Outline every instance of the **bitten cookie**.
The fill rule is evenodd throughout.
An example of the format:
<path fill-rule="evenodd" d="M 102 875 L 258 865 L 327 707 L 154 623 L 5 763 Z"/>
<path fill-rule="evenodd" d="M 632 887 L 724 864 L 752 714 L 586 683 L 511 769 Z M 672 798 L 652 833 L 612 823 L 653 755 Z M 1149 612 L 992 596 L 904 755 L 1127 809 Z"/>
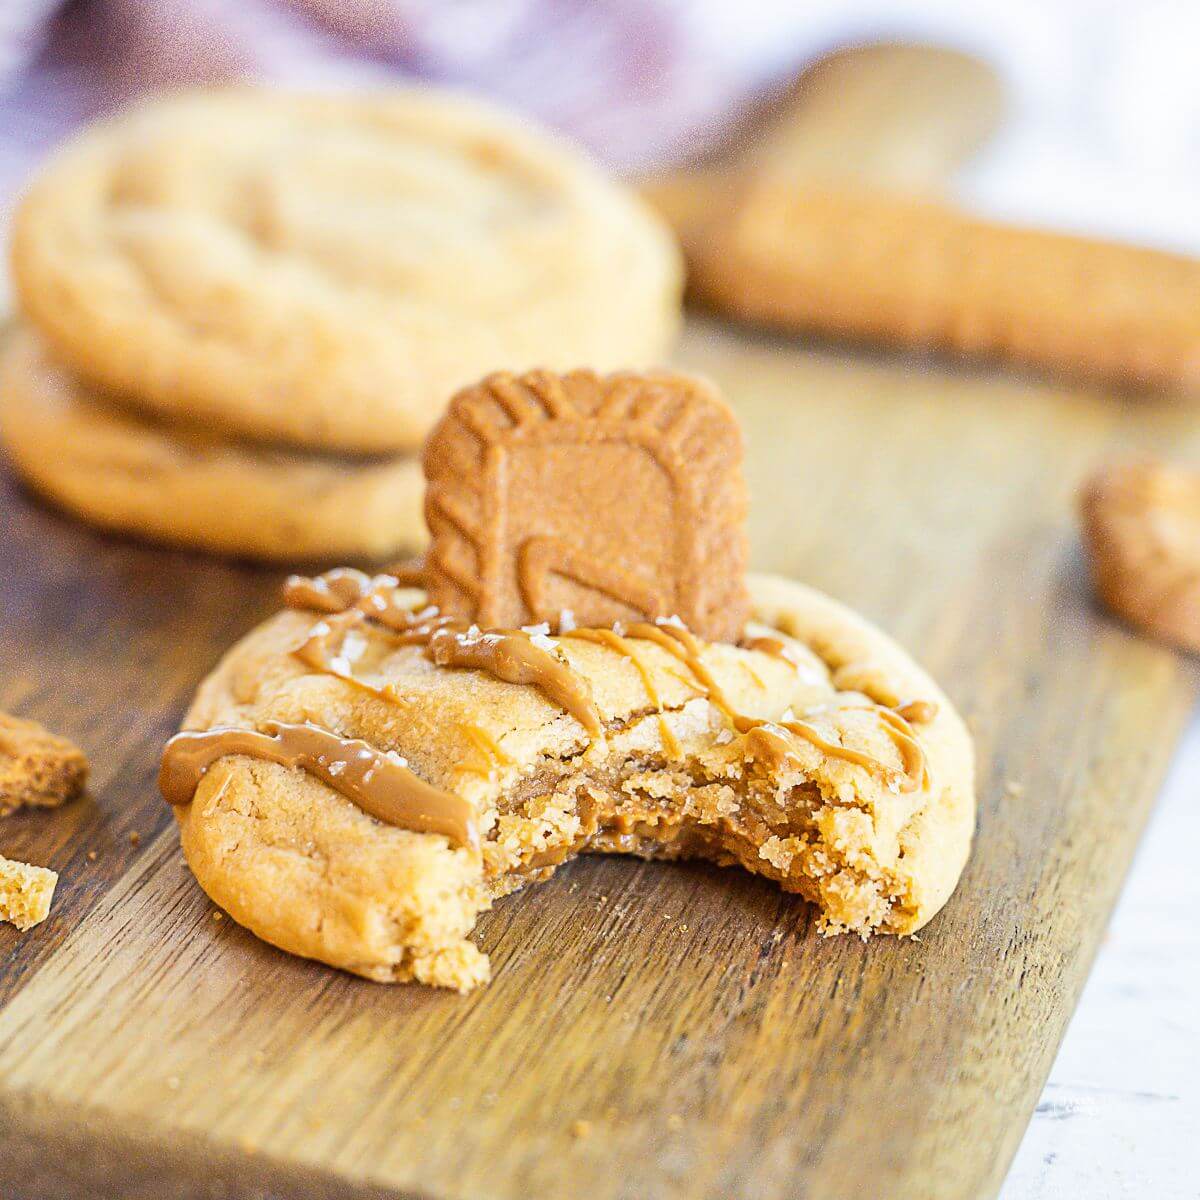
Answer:
<path fill-rule="evenodd" d="M 19 328 L 0 350 L 0 440 L 25 480 L 58 504 L 94 524 L 150 539 L 243 557 L 289 562 L 322 559 L 377 559 L 420 548 L 427 538 L 421 511 L 424 482 L 418 459 L 404 455 L 364 460 L 252 445 L 149 419 L 87 387 L 56 362 L 35 333 Z"/>
<path fill-rule="evenodd" d="M 568 147 L 522 122 L 476 102 L 420 88 L 379 94 L 318 96 L 244 89 L 188 94 L 158 101 L 93 128 L 59 152 L 29 190 L 14 221 L 12 259 L 20 305 L 71 370 L 148 411 L 210 423 L 250 437 L 363 454 L 416 448 L 454 390 L 494 369 L 591 365 L 601 368 L 654 363 L 666 354 L 678 327 L 682 269 L 674 239 L 636 196 L 606 178 Z"/>
<path fill-rule="evenodd" d="M 382 981 L 411 980 L 466 990 L 487 978 L 488 962 L 468 936 L 480 911 L 581 851 L 624 852 L 655 858 L 703 857 L 763 874 L 816 905 L 828 932 L 911 934 L 926 924 L 949 898 L 969 852 L 974 821 L 973 752 L 963 724 L 938 686 L 889 639 L 848 610 L 804 586 L 763 575 L 749 579 L 754 619 L 740 645 L 701 642 L 672 621 L 615 628 L 492 632 L 443 624 L 418 593 L 343 571 L 288 587 L 293 610 L 271 619 L 234 647 L 200 689 L 184 728 L 212 733 L 175 739 L 164 758 L 163 791 L 177 807 L 184 854 L 201 887 L 234 918 L 274 945 Z"/>

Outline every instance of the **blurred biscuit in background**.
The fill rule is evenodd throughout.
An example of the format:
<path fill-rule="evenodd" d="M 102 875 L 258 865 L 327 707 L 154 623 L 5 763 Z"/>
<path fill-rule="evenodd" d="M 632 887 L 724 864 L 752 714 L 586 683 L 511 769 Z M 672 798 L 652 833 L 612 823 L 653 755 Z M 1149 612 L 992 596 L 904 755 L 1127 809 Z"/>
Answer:
<path fill-rule="evenodd" d="M 1106 465 L 1095 472 L 1081 490 L 1080 503 L 1083 536 L 1098 597 L 1108 609 L 1141 631 L 1192 652 L 1200 653 L 1200 472 L 1151 459 Z"/>
<path fill-rule="evenodd" d="M 419 548 L 424 540 L 416 450 L 457 387 L 502 367 L 653 364 L 667 355 L 680 325 L 681 259 L 669 230 L 632 192 L 606 178 L 579 153 L 520 120 L 474 101 L 419 87 L 366 95 L 315 96 L 247 88 L 185 94 L 153 102 L 88 130 L 54 155 L 25 196 L 14 222 L 12 260 L 18 300 L 27 326 L 7 352 L 0 387 L 5 442 L 18 469 L 43 492 L 95 523 L 175 543 L 264 559 L 378 558 Z"/>
<path fill-rule="evenodd" d="M 0 439 L 25 480 L 53 502 L 96 525 L 145 538 L 237 557 L 284 562 L 331 559 L 376 560 L 421 548 L 427 537 L 422 514 L 423 477 L 418 457 L 409 453 L 362 459 L 215 437 L 202 428 L 167 424 L 97 392 L 54 361 L 36 333 L 19 326 L 0 350 Z"/>
<path fill-rule="evenodd" d="M 422 88 L 362 95 L 303 95 L 259 89 L 233 89 L 166 98 L 94 127 L 56 153 L 25 196 L 14 222 L 12 260 L 19 305 L 67 367 L 145 410 L 213 424 L 238 435 L 362 454 L 415 449 L 455 389 L 502 368 L 645 365 L 667 353 L 679 325 L 680 265 L 670 233 L 631 193 L 611 182 L 577 153 L 519 120 L 480 103 Z"/>

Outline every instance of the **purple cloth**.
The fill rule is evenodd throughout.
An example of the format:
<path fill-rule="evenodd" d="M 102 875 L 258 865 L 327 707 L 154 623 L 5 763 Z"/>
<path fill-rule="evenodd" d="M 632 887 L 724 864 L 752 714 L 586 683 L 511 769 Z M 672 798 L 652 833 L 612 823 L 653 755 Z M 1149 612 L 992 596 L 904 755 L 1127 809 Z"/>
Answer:
<path fill-rule="evenodd" d="M 739 63 L 699 37 L 690 0 L 335 0 L 77 0 L 2 0 L 0 15 L 0 197 L 9 195 L 38 155 L 79 123 L 160 89 L 249 78 L 310 86 L 372 86 L 410 77 L 476 90 L 577 138 L 613 169 L 632 171 L 694 153 L 755 83 Z"/>

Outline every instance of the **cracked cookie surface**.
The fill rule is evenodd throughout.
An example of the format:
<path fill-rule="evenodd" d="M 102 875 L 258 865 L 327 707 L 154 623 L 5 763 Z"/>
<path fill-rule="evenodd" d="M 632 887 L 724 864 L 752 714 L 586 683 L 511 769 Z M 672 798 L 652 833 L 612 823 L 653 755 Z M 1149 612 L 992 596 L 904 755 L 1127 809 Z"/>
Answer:
<path fill-rule="evenodd" d="M 191 803 L 177 808 L 184 854 L 203 889 L 237 920 L 274 945 L 380 980 L 415 980 L 467 990 L 488 977 L 488 961 L 468 937 L 481 910 L 580 851 L 627 852 L 657 858 L 700 856 L 760 873 L 817 905 L 828 931 L 912 933 L 932 918 L 953 890 L 968 854 L 975 817 L 970 737 L 940 688 L 890 640 L 842 606 L 800 585 L 762 575 L 749 580 L 755 617 L 743 646 L 700 642 L 695 659 L 671 651 L 671 636 L 594 640 L 575 631 L 529 634 L 584 684 L 600 723 L 595 733 L 543 690 L 477 670 L 438 666 L 420 645 L 403 645 L 359 625 L 343 642 L 331 673 L 296 657 L 318 618 L 311 610 L 282 612 L 235 646 L 201 688 L 184 724 L 187 729 L 311 725 L 397 753 L 421 779 L 467 800 L 476 816 L 482 852 L 440 836 L 382 824 L 309 772 L 243 756 L 220 757 L 202 776 Z"/>
<path fill-rule="evenodd" d="M 453 391 L 495 368 L 643 365 L 661 360 L 678 330 L 682 269 L 672 236 L 643 203 L 551 136 L 477 102 L 427 89 L 320 96 L 245 88 L 186 94 L 148 104 L 86 132 L 55 155 L 28 192 L 13 223 L 13 269 L 22 307 L 74 372 L 152 411 L 208 421 L 245 436 L 361 453 L 415 449 Z"/>

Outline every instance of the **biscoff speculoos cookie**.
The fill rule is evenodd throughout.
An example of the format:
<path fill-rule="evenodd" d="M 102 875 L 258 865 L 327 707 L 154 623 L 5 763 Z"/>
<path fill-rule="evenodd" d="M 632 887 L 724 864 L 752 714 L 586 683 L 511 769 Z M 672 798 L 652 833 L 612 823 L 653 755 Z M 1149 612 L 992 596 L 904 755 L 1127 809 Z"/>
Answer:
<path fill-rule="evenodd" d="M 1200 471 L 1177 464 L 1150 459 L 1102 465 L 1084 484 L 1080 496 L 1082 534 L 1096 591 L 1104 605 L 1127 623 L 1145 633 L 1195 653 L 1200 653 Z"/>
<path fill-rule="evenodd" d="M 744 554 L 729 532 L 740 524 L 740 455 L 680 467 L 680 487 L 708 486 L 720 511 L 672 524 L 672 503 L 643 504 L 643 517 L 696 544 L 658 555 L 641 549 L 670 543 L 660 528 L 630 537 L 626 514 L 601 501 L 642 488 L 648 450 L 664 427 L 724 430 L 727 411 L 701 380 L 660 374 L 489 379 L 449 412 L 432 438 L 431 483 L 453 454 L 467 474 L 510 470 L 496 453 L 471 454 L 471 440 L 493 448 L 500 411 L 509 412 L 510 429 L 555 427 L 556 437 L 516 435 L 523 483 L 537 498 L 494 493 L 512 529 L 484 528 L 457 488 L 442 488 L 433 506 L 476 550 L 454 559 L 450 610 L 394 576 L 343 569 L 287 582 L 284 611 L 242 639 L 202 685 L 179 733 L 164 751 L 159 786 L 178 816 L 185 858 L 205 893 L 235 919 L 274 945 L 383 982 L 412 980 L 466 991 L 487 979 L 490 964 L 470 937 L 476 918 L 497 899 L 548 875 L 579 852 L 629 853 L 648 858 L 702 857 L 763 875 L 815 905 L 825 932 L 912 934 L 927 923 L 950 897 L 969 853 L 975 812 L 972 745 L 962 722 L 936 683 L 887 637 L 832 600 L 786 579 L 744 575 Z M 566 522 L 578 527 L 577 545 L 604 558 L 549 563 L 566 572 L 570 604 L 521 627 L 489 623 L 490 603 L 505 620 L 522 589 L 492 591 L 489 563 L 519 573 L 520 547 Z M 617 449 L 587 498 L 562 487 L 558 450 L 588 440 Z M 691 600 L 708 636 L 695 632 L 680 613 L 654 613 L 662 598 Z M 426 569 L 432 587 L 447 579 L 445 563 Z M 687 580 L 698 565 L 720 578 Z"/>
<path fill-rule="evenodd" d="M 689 284 L 697 297 L 730 315 L 767 326 L 911 347 L 942 349 L 1128 386 L 1194 390 L 1200 385 L 1200 320 L 1193 300 L 1200 286 L 1200 261 L 1177 254 L 983 220 L 941 201 L 838 180 L 800 184 L 771 178 L 712 175 L 660 190 L 662 210 L 674 213 L 689 263 Z"/>
<path fill-rule="evenodd" d="M 749 612 L 744 577 L 748 549 L 744 531 L 747 497 L 742 475 L 742 440 L 735 416 L 704 379 L 669 371 L 599 375 L 589 369 L 560 376 L 546 371 L 493 375 L 456 395 L 425 448 L 426 516 L 432 535 L 427 578 L 431 601 L 443 611 L 491 626 L 537 624 L 567 609 L 581 625 L 676 616 L 698 635 L 713 640 L 737 640 Z"/>
<path fill-rule="evenodd" d="M 20 306 L 69 370 L 150 413 L 208 424 L 247 437 L 354 454 L 415 450 L 454 390 L 489 371 L 504 368 L 647 365 L 662 360 L 678 328 L 682 269 L 676 244 L 663 223 L 627 189 L 609 180 L 572 149 L 525 123 L 476 101 L 422 88 L 358 95 L 312 95 L 246 88 L 184 94 L 157 100 L 92 128 L 57 152 L 30 188 L 13 221 L 12 261 Z"/>
<path fill-rule="evenodd" d="M 238 441 L 194 426 L 162 422 L 85 384 L 59 363 L 32 329 L 19 327 L 0 348 L 0 443 L 20 475 L 35 489 L 61 507 L 95 525 L 150 540 L 244 558 L 291 563 L 322 560 L 375 561 L 420 549 L 427 537 L 421 511 L 424 481 L 417 456 L 403 454 L 364 459 Z"/>

